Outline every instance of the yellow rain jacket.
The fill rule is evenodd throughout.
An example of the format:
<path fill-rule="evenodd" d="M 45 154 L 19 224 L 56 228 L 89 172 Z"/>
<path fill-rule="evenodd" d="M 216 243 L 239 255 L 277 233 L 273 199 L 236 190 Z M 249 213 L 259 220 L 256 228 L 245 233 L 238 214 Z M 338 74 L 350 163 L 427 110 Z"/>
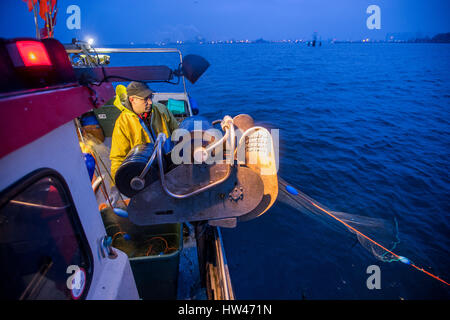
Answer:
<path fill-rule="evenodd" d="M 118 85 L 116 89 L 116 96 L 114 104 L 122 112 L 116 120 L 112 136 L 112 143 L 110 152 L 111 168 L 111 175 L 114 180 L 116 171 L 125 159 L 130 150 L 137 145 L 154 142 L 142 125 L 140 119 L 137 114 L 133 112 L 127 98 L 126 87 L 122 85 Z M 166 106 L 160 103 L 152 103 L 152 109 L 151 126 L 156 138 L 159 133 L 163 132 L 168 139 L 174 130 L 178 127 L 178 123 L 172 113 L 168 110 Z"/>

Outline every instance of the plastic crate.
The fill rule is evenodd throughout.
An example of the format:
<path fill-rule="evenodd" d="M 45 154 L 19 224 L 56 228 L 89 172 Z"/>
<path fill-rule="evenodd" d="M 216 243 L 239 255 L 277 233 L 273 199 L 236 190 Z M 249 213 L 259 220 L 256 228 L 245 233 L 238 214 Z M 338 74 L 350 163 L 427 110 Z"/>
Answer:
<path fill-rule="evenodd" d="M 173 246 L 177 249 L 170 253 L 158 255 L 140 256 L 135 256 L 129 259 L 140 298 L 144 300 L 173 300 L 177 298 L 178 278 L 180 255 L 183 245 L 182 228 L 182 224 L 168 224 L 146 227 L 146 238 L 158 237 L 162 237 L 166 239 L 169 246 Z"/>
<path fill-rule="evenodd" d="M 121 217 L 115 214 L 111 208 L 107 207 L 101 211 L 102 219 L 108 236 L 112 237 L 112 246 L 126 253 L 128 257 L 134 277 L 140 298 L 144 300 L 175 300 L 177 296 L 180 253 L 183 247 L 182 224 L 178 223 L 174 224 L 165 224 L 149 226 L 139 226 L 134 224 L 127 218 Z M 153 250 L 148 250 L 151 244 Z"/>

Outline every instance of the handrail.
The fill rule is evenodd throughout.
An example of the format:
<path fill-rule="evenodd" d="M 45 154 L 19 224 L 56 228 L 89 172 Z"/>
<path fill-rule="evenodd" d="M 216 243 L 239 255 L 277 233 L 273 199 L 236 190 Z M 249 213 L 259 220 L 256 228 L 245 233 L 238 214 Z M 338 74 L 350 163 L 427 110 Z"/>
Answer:
<path fill-rule="evenodd" d="M 220 277 L 219 281 L 221 282 L 222 286 L 221 285 L 222 296 L 218 297 L 216 295 L 215 299 L 226 300 L 233 300 L 235 299 L 228 268 L 228 264 L 226 259 L 225 252 L 223 244 L 221 232 L 219 226 L 214 229 L 215 244 L 215 248 L 217 267 L 219 271 Z"/>
<path fill-rule="evenodd" d="M 182 64 L 183 60 L 182 54 L 180 50 L 176 48 L 93 48 L 90 46 L 79 46 L 72 44 L 66 44 L 65 47 L 67 53 L 70 54 L 86 53 L 87 52 L 92 54 L 119 53 L 178 53 L 180 61 L 180 64 Z M 185 96 L 187 97 L 187 94 L 185 78 L 186 77 L 182 76 L 183 87 Z"/>
<path fill-rule="evenodd" d="M 95 54 L 96 53 L 179 53 L 181 54 L 180 50 L 175 48 L 95 48 L 95 50 L 91 48 L 87 48 L 87 52 Z M 81 53 L 86 52 L 82 49 L 74 46 L 75 47 L 66 46 L 66 53 Z"/>
<path fill-rule="evenodd" d="M 154 159 L 156 158 L 158 145 L 159 145 L 159 140 L 161 140 L 164 134 L 163 132 L 162 136 L 160 133 L 157 138 L 154 144 L 154 148 L 150 158 L 147 162 L 146 165 L 142 171 L 139 176 L 132 178 L 130 182 L 130 187 L 134 190 L 138 190 L 136 191 L 142 190 L 145 186 L 145 176 L 153 163 Z"/>

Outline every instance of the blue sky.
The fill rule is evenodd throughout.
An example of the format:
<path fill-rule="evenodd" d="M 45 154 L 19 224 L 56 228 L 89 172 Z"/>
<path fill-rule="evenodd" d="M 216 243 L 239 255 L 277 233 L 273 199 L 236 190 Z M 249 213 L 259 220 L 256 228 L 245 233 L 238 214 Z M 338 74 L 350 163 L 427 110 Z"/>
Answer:
<path fill-rule="evenodd" d="M 358 40 L 364 38 L 383 39 L 388 32 L 418 32 L 427 33 L 450 32 L 450 20 L 448 16 L 450 9 L 450 1 L 444 0 L 274 0 L 152 0 L 108 0 L 58 0 L 59 11 L 55 36 L 63 42 L 68 42 L 74 37 L 82 39 L 89 37 L 95 38 L 97 44 L 143 43 L 166 40 L 187 40 L 200 36 L 210 40 L 245 39 L 253 40 L 260 38 L 273 40 L 286 39 L 309 39 L 315 30 L 322 39 Z M 34 36 L 35 32 L 33 17 L 22 0 L 1 0 L 0 37 Z M 370 30 L 365 26 L 368 15 L 365 10 L 373 3 L 381 8 L 381 30 Z M 70 16 L 66 12 L 68 5 L 77 4 L 81 10 L 81 30 L 69 30 L 66 26 L 66 19 Z"/>

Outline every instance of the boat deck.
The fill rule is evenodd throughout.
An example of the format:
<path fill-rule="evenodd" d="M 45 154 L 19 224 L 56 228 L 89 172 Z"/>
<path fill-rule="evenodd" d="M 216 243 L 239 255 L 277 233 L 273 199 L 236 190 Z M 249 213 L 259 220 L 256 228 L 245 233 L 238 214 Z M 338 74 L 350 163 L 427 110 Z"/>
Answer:
<path fill-rule="evenodd" d="M 195 236 L 195 227 L 189 223 L 183 223 L 183 230 L 182 234 L 183 238 L 183 247 L 180 253 L 179 267 L 178 274 L 177 299 L 184 300 L 206 300 L 207 296 L 206 289 L 201 287 L 201 277 L 199 269 L 197 250 L 197 244 Z M 104 186 L 100 186 L 96 193 L 97 202 L 99 205 L 104 204 L 109 205 L 107 200 L 104 195 L 105 191 L 100 189 L 101 188 L 106 187 L 106 191 L 108 194 L 111 187 L 111 180 L 108 172 L 110 167 L 109 152 L 111 144 L 111 137 L 106 137 L 104 143 L 94 145 L 95 152 L 98 158 L 98 166 L 99 174 L 103 176 L 105 185 Z M 126 196 L 122 195 L 123 200 L 128 200 Z"/>
<path fill-rule="evenodd" d="M 187 236 L 183 236 L 183 249 L 180 254 L 180 258 L 178 282 L 178 290 L 177 299 L 182 300 L 207 300 L 207 296 L 206 289 L 201 287 L 201 280 L 200 276 L 197 252 L 197 243 L 196 243 L 194 227 L 190 223 L 185 223 L 183 231 L 188 230 L 189 232 Z"/>

